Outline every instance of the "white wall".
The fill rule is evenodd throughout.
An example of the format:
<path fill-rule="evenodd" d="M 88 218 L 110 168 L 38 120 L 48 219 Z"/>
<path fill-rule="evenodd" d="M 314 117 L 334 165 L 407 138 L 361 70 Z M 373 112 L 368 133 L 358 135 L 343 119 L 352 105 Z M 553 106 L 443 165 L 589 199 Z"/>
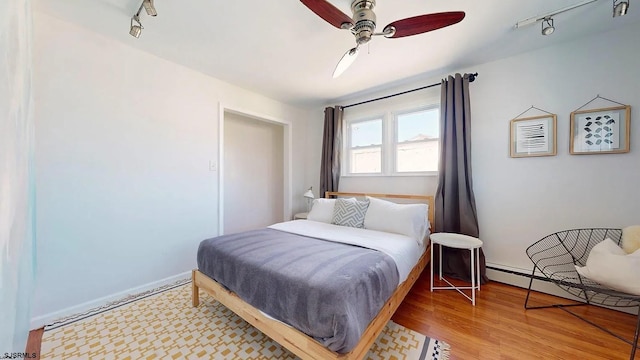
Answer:
<path fill-rule="evenodd" d="M 640 116 L 640 68 L 636 65 L 640 47 L 637 36 L 640 32 L 640 23 L 619 30 L 475 67 L 480 75 L 471 88 L 473 132 L 472 130 L 473 171 L 480 230 L 488 263 L 529 270 L 532 265 L 525 252 L 527 246 L 548 234 L 561 230 L 585 227 L 621 227 L 640 223 L 640 127 L 636 125 Z M 570 113 L 598 95 L 632 106 L 631 125 L 631 152 L 626 154 L 569 155 L 569 130 Z M 509 121 L 532 105 L 558 115 L 558 155 L 553 157 L 527 158 L 509 158 Z M 599 107 L 612 105 L 600 102 L 593 104 Z"/>
<path fill-rule="evenodd" d="M 34 144 L 33 95 L 32 82 L 32 21 L 31 2 L 27 0 L 5 0 L 0 3 L 0 72 L 0 352 L 5 358 L 7 352 L 23 352 L 27 343 L 33 288 L 35 242 L 34 231 L 34 158 L 33 154 Z"/>
<path fill-rule="evenodd" d="M 312 110 L 310 113 L 305 135 L 306 143 L 306 158 L 304 171 L 305 173 L 305 179 L 307 188 L 311 186 L 313 187 L 313 192 L 316 197 L 323 197 L 323 194 L 319 194 L 320 184 L 320 170 L 322 154 L 322 139 L 324 127 L 324 108 Z M 307 211 L 305 207 L 304 211 Z"/>
<path fill-rule="evenodd" d="M 640 44 L 637 40 L 640 23 L 619 30 L 452 72 L 468 73 L 479 72 L 479 78 L 470 85 L 472 120 L 472 165 L 480 231 L 488 264 L 529 273 L 532 265 L 525 252 L 526 247 L 548 234 L 561 230 L 582 227 L 621 227 L 640 223 L 640 127 L 636 123 L 640 116 L 640 69 L 637 65 Z M 569 121 L 571 112 L 598 95 L 632 105 L 631 126 L 631 152 L 627 154 L 595 155 L 569 155 Z M 550 157 L 509 159 L 509 121 L 532 105 L 558 114 L 558 156 Z M 400 193 L 435 192 L 437 179 L 425 179 L 425 183 L 411 183 L 391 178 L 341 179 L 340 190 L 359 190 Z M 319 164 L 322 124 L 313 122 L 309 128 L 309 162 Z M 365 98 L 372 98 L 437 82 L 441 78 L 425 78 L 418 82 L 369 94 Z M 307 168 L 309 179 L 319 176 L 319 169 Z M 353 98 L 337 100 L 331 104 L 349 104 Z M 316 109 L 313 118 L 322 118 L 322 109 Z M 400 95 L 393 102 L 404 101 Z M 411 179 L 420 182 L 424 179 Z"/>
<path fill-rule="evenodd" d="M 307 186 L 304 181 L 306 124 L 310 112 L 283 104 L 137 50 L 136 41 L 132 36 L 129 44 L 123 44 L 71 24 L 37 12 L 35 18 L 35 92 L 37 199 L 37 284 L 32 325 L 39 325 L 53 318 L 100 304 L 116 295 L 184 273 L 195 267 L 196 252 L 199 241 L 218 234 L 217 172 L 209 171 L 209 160 L 218 160 L 218 140 L 219 104 L 291 122 L 293 137 L 293 211 L 304 210 L 305 204 L 301 196 Z"/>
<path fill-rule="evenodd" d="M 227 234 L 256 229 L 284 221 L 283 214 L 284 154 L 284 126 L 270 123 L 230 113 L 225 113 L 224 126 L 224 228 L 224 233 Z"/>

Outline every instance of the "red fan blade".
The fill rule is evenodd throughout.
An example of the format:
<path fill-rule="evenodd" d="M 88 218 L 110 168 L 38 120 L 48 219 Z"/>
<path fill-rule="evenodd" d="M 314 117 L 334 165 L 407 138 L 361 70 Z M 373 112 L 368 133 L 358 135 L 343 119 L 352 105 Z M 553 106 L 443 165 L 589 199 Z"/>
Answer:
<path fill-rule="evenodd" d="M 331 4 L 324 0 L 301 0 L 301 2 L 317 15 L 329 23 L 337 28 L 342 28 L 342 24 L 346 23 L 350 24 L 349 28 L 353 26 L 352 19 L 341 11 Z"/>
<path fill-rule="evenodd" d="M 394 35 L 388 37 L 393 38 L 397 38 L 415 35 L 435 30 L 455 24 L 463 20 L 465 16 L 464 12 L 458 11 L 460 12 L 448 12 L 428 14 L 404 19 L 393 22 L 386 26 L 385 30 L 393 26 L 396 30 Z"/>

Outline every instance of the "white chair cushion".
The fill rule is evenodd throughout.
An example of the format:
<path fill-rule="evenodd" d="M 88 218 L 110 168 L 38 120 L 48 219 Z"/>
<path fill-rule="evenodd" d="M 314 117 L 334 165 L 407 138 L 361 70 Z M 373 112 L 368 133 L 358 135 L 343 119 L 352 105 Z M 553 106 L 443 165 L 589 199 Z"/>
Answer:
<path fill-rule="evenodd" d="M 627 227 L 622 230 L 622 247 L 628 255 L 640 249 L 640 225 L 635 225 Z"/>
<path fill-rule="evenodd" d="M 576 269 L 580 275 L 590 279 L 614 290 L 636 295 L 640 295 L 640 249 L 629 255 L 611 239 L 607 239 L 594 246 L 589 254 L 585 267 L 576 266 Z"/>

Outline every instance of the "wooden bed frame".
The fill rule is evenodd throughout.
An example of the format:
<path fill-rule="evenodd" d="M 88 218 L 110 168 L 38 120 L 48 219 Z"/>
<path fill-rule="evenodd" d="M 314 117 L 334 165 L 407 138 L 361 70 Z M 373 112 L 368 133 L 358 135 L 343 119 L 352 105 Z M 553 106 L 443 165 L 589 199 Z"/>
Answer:
<path fill-rule="evenodd" d="M 331 351 L 312 338 L 292 327 L 266 316 L 260 311 L 241 299 L 234 293 L 226 289 L 218 283 L 196 269 L 192 273 L 192 305 L 196 308 L 199 304 L 199 289 L 201 288 L 216 300 L 275 341 L 302 359 L 338 359 L 342 360 L 351 359 L 362 359 L 371 347 L 376 339 L 401 303 L 430 260 L 431 247 L 429 243 L 427 248 L 404 282 L 400 285 L 383 306 L 378 314 L 370 323 L 355 348 L 348 353 L 342 354 Z M 326 192 L 325 198 L 349 196 L 404 199 L 426 201 L 429 207 L 428 218 L 433 229 L 434 221 L 433 209 L 434 205 L 434 196 L 354 193 L 332 192 Z"/>

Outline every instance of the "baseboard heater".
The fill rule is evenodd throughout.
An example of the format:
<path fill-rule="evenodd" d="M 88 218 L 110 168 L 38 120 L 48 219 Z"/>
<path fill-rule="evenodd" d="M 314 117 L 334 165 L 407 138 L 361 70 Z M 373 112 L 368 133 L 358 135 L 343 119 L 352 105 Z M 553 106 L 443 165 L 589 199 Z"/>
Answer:
<path fill-rule="evenodd" d="M 497 271 L 509 274 L 516 275 L 524 277 L 531 280 L 532 276 L 534 280 L 538 280 L 547 282 L 551 282 L 548 278 L 536 275 L 526 274 L 521 272 L 490 266 L 486 266 L 486 269 Z"/>

